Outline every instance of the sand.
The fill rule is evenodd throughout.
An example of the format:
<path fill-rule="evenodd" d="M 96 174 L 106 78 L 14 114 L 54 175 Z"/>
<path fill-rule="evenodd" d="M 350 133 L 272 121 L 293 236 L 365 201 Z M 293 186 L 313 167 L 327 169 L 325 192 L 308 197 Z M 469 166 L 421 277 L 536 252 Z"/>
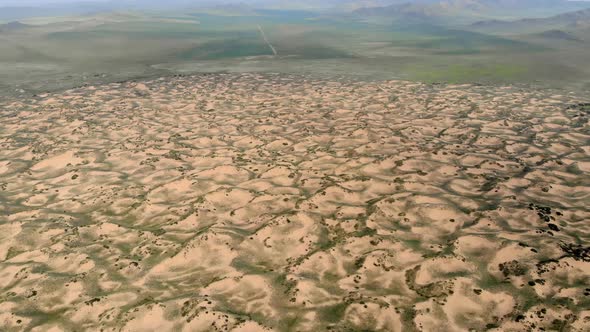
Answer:
<path fill-rule="evenodd" d="M 590 134 L 588 111 L 574 105 L 584 98 L 514 87 L 431 85 L 399 81 L 372 82 L 326 81 L 301 76 L 249 74 L 212 74 L 83 87 L 21 100 L 0 100 L 0 331 L 483 331 L 590 330 Z"/>

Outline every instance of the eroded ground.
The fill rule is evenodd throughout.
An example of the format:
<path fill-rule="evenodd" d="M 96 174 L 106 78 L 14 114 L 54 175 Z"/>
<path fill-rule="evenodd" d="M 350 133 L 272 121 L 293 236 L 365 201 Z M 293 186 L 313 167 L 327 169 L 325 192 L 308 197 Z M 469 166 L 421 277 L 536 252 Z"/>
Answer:
<path fill-rule="evenodd" d="M 551 330 L 589 331 L 590 325 L 590 136 L 588 120 L 590 107 L 575 97 L 506 87 L 426 85 L 406 82 L 330 82 L 283 75 L 219 74 L 87 87 L 0 104 L 0 324 L 2 331 L 113 331 L 307 331 L 330 330 L 432 331 L 493 330 L 502 331 Z"/>

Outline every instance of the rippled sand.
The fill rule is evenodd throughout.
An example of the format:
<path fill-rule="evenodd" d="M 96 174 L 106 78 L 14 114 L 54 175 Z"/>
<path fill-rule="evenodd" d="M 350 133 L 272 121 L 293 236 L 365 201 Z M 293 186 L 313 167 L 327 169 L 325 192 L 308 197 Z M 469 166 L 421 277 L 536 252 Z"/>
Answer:
<path fill-rule="evenodd" d="M 0 102 L 0 322 L 1 331 L 320 331 L 378 330 L 383 331 L 463 331 L 590 330 L 590 154 L 589 107 L 573 96 L 506 87 L 428 85 L 405 82 L 332 82 L 280 75 L 218 74 L 81 88 L 25 100 Z"/>

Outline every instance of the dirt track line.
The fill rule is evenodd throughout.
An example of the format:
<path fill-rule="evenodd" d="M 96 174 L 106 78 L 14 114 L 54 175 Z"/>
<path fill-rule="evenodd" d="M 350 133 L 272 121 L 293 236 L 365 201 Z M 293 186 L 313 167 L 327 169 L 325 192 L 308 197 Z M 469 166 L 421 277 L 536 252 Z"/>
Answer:
<path fill-rule="evenodd" d="M 276 50 L 272 44 L 269 41 L 264 31 L 260 25 L 258 25 L 258 28 L 264 40 L 272 51 L 275 57 L 276 56 L 278 55 L 278 54 Z"/>

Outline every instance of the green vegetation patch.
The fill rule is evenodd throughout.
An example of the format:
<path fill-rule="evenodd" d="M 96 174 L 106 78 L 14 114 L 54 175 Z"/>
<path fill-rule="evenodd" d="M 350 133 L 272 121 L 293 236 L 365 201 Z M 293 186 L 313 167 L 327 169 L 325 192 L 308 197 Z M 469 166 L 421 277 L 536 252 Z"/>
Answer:
<path fill-rule="evenodd" d="M 348 53 L 344 51 L 334 48 L 313 43 L 294 44 L 292 43 L 281 43 L 279 44 L 274 44 L 275 47 L 279 55 L 293 55 L 299 58 L 308 59 L 319 59 L 342 58 L 350 58 L 353 56 Z"/>
<path fill-rule="evenodd" d="M 251 56 L 274 55 L 269 47 L 263 40 L 249 39 L 228 39 L 226 40 L 217 40 L 203 43 L 191 49 L 181 52 L 177 57 L 183 60 L 207 60 Z"/>
<path fill-rule="evenodd" d="M 544 47 L 524 42 L 501 37 L 474 32 L 452 29 L 447 29 L 439 27 L 418 26 L 416 27 L 401 28 L 396 34 L 397 38 L 403 38 L 403 31 L 408 33 L 407 39 L 393 41 L 393 46 L 401 46 L 419 49 L 424 49 L 429 50 L 437 54 L 470 54 L 503 52 L 507 51 L 516 52 L 527 52 L 540 51 L 545 49 Z"/>

